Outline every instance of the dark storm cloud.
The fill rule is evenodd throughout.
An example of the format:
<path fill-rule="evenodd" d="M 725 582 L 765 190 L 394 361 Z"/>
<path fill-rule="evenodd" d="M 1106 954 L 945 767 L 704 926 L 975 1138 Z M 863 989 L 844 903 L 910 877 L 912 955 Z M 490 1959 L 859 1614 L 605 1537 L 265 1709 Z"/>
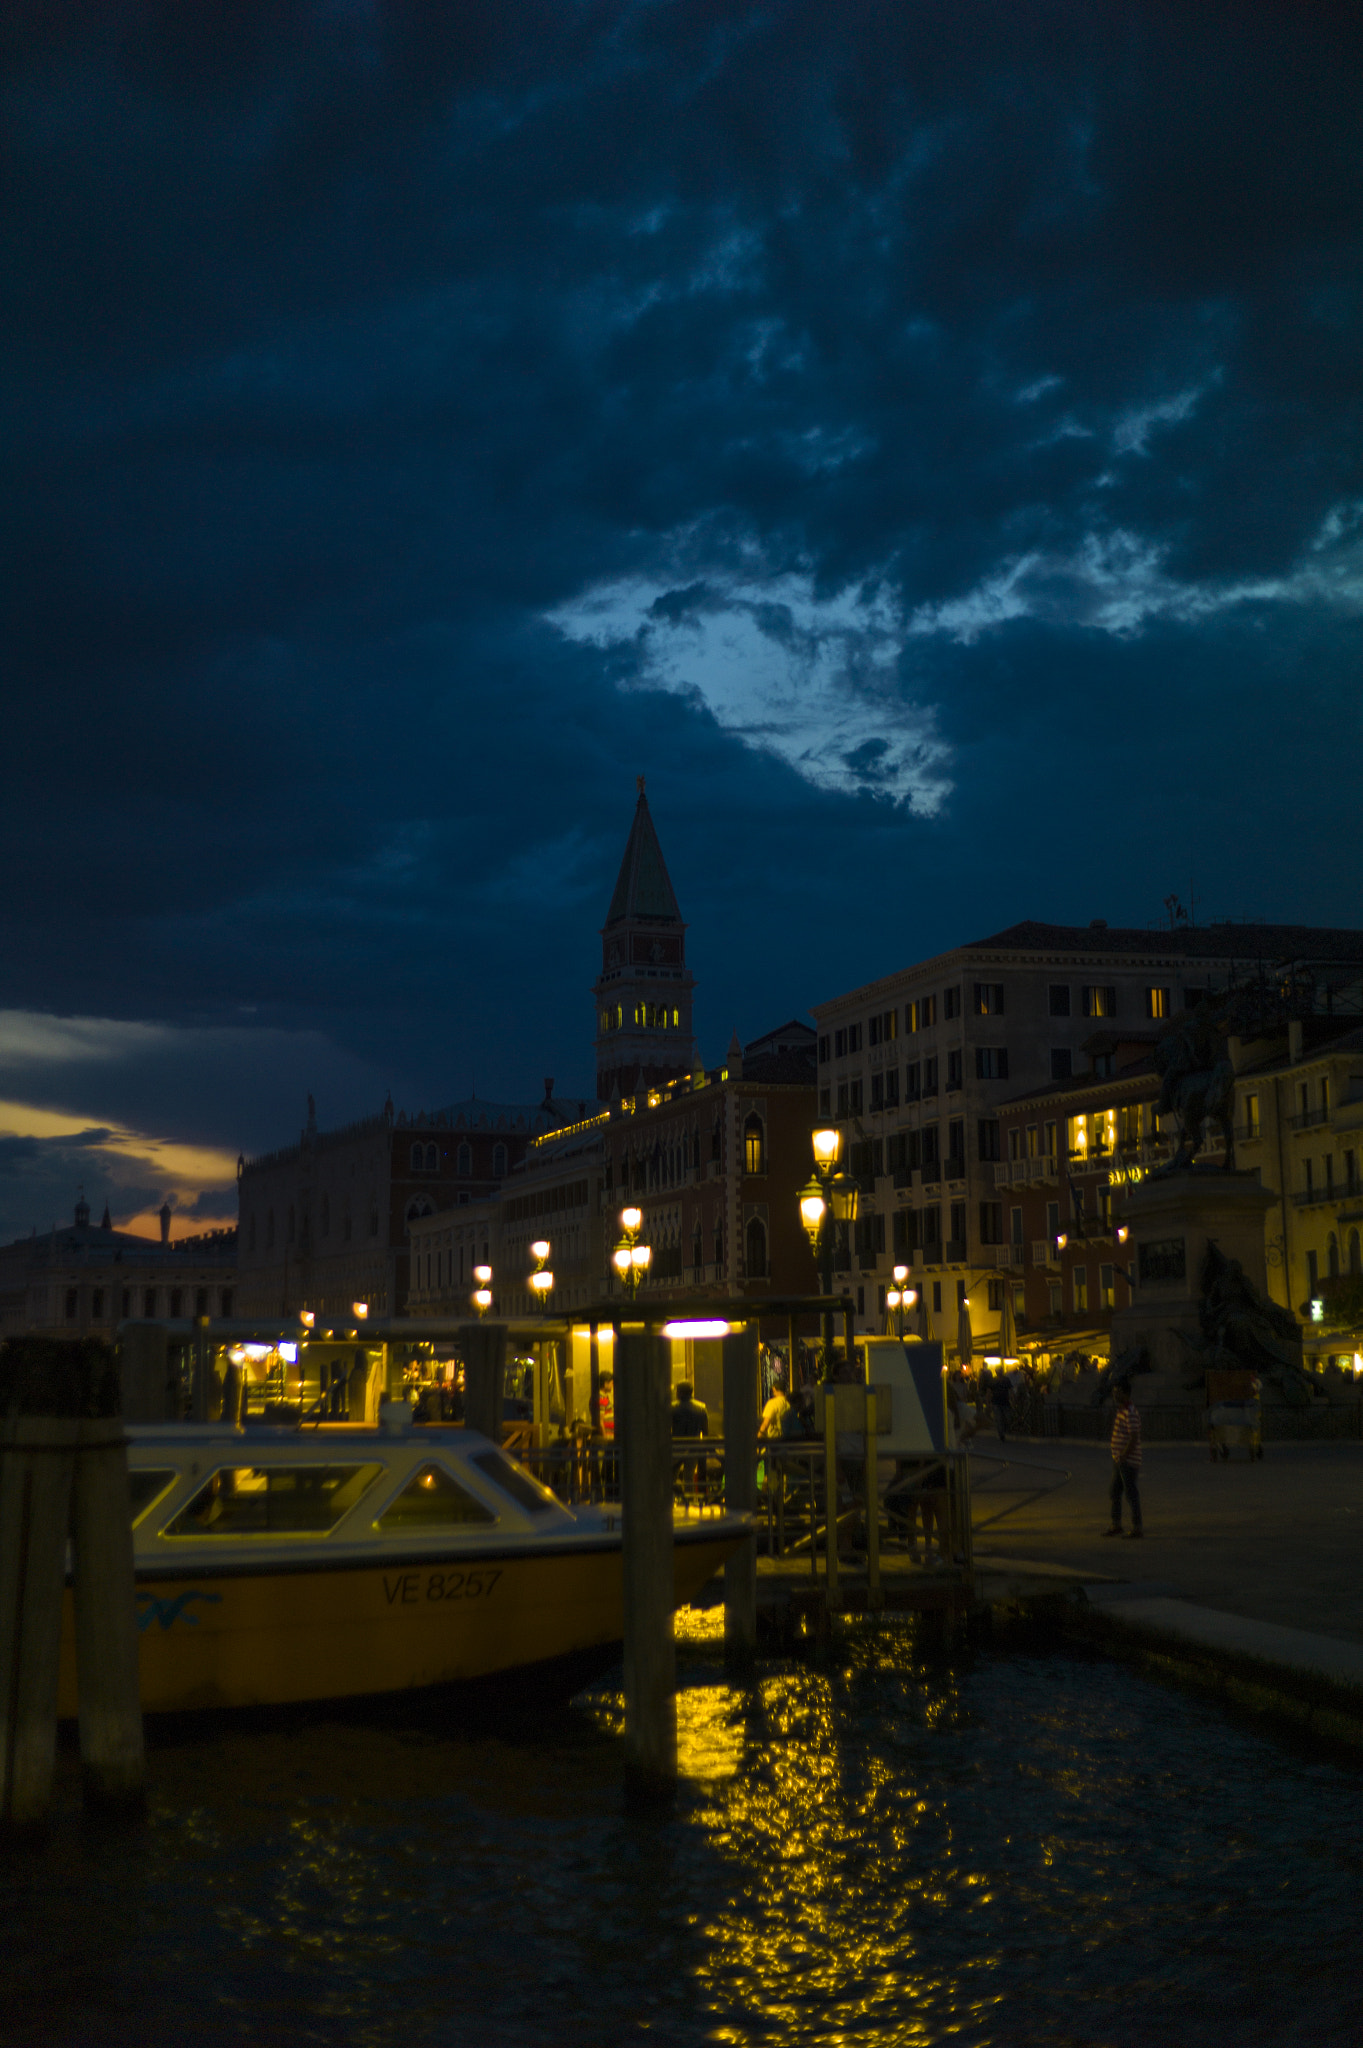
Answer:
<path fill-rule="evenodd" d="M 4 113 L 8 554 L 16 572 L 5 759 L 4 1000 L 22 1010 L 175 1021 L 177 1056 L 125 1052 L 117 1104 L 53 1066 L 44 1098 L 84 1114 L 143 1116 L 170 1071 L 175 1115 L 229 1146 L 289 1135 L 311 1076 L 324 1120 L 401 1099 L 588 1086 L 591 954 L 642 767 L 693 936 L 707 1052 L 846 983 L 1022 915 L 1146 920 L 1194 862 L 1214 907 L 1343 922 L 1356 915 L 1358 860 L 1332 833 L 1358 769 L 1360 228 L 1359 46 L 1343 16 L 1097 7 L 190 7 L 13 9 Z M 1307 817 L 1265 791 L 1269 766 L 1314 790 Z M 197 1031 L 276 1032 L 228 1062 Z"/>

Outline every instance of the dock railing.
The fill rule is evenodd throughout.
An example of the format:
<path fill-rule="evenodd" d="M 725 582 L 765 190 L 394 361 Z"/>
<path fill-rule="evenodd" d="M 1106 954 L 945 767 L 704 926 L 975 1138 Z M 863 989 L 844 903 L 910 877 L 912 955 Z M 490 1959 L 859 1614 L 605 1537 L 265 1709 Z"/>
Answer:
<path fill-rule="evenodd" d="M 973 1562 L 971 1464 L 963 1451 L 895 1459 L 892 1475 L 876 1474 L 875 1542 L 872 1546 L 864 1455 L 835 1457 L 834 1552 L 842 1552 L 842 1569 L 859 1568 L 862 1554 L 915 1555 L 924 1501 L 942 1506 L 938 1541 L 945 1560 L 969 1571 Z M 823 1439 L 762 1442 L 754 1447 L 760 1548 L 770 1560 L 807 1561 L 812 1580 L 828 1574 L 830 1510 L 827 1449 Z M 620 1451 L 611 1437 L 582 1437 L 536 1446 L 509 1425 L 504 1445 L 568 1506 L 620 1503 L 621 1495 Z M 671 1446 L 673 1506 L 683 1516 L 714 1514 L 725 1507 L 725 1447 L 722 1438 L 678 1438 Z"/>

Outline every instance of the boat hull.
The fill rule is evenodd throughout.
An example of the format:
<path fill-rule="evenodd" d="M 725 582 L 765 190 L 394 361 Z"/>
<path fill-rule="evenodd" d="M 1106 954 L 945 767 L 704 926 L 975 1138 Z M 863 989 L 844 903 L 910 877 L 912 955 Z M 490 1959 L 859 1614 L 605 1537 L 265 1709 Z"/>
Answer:
<path fill-rule="evenodd" d="M 145 1712 L 173 1714 L 293 1705 L 486 1682 L 522 1670 L 572 1667 L 622 1637 L 622 1555 L 616 1543 L 508 1550 L 460 1559 L 445 1555 L 293 1561 L 213 1573 L 137 1574 L 141 1703 Z M 711 1536 L 698 1532 L 673 1545 L 676 1604 L 690 1602 L 743 1538 L 730 1527 Z M 73 1614 L 67 1593 L 59 1682 L 59 1714 L 74 1717 L 77 1695 Z"/>

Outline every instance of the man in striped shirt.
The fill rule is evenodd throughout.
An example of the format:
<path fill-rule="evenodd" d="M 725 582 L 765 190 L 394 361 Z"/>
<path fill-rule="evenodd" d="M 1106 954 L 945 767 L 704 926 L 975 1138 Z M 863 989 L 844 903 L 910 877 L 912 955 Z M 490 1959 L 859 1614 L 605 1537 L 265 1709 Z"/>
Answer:
<path fill-rule="evenodd" d="M 1143 1536 L 1142 1515 L 1138 1479 L 1142 1459 L 1140 1417 L 1132 1402 L 1130 1381 L 1124 1379 L 1116 1388 L 1116 1413 L 1111 1441 L 1113 1468 L 1110 1497 L 1111 1525 L 1105 1533 L 1110 1537 L 1122 1536 L 1121 1519 L 1123 1492 L 1129 1501 L 1132 1521 L 1131 1538 L 1139 1538 Z"/>

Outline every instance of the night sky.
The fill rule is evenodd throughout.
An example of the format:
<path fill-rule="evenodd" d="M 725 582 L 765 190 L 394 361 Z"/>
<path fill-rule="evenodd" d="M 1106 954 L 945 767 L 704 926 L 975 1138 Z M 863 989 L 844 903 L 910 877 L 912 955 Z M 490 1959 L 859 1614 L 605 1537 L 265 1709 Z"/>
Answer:
<path fill-rule="evenodd" d="M 178 1231 L 235 1214 L 234 1157 L 295 1139 L 311 1088 L 322 1123 L 460 1099 L 593 1092 L 591 979 L 640 771 L 686 917 L 703 1058 L 879 973 L 1024 918 L 1151 924 L 1171 891 L 1216 915 L 1359 924 L 1363 502 L 1363 73 L 1358 13 L 1335 8 L 802 4 L 489 5 L 11 4 L 4 9 L 3 274 L 7 602 L 0 1009 L 0 1239 L 68 1217 L 77 1183 L 126 1222 L 175 1194 Z"/>

